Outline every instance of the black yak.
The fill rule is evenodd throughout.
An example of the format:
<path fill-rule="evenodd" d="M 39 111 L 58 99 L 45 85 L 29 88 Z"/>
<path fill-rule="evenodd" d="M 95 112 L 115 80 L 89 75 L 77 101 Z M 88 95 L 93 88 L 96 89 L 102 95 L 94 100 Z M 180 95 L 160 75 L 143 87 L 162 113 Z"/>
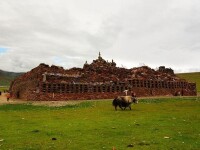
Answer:
<path fill-rule="evenodd" d="M 118 106 L 123 110 L 127 109 L 125 108 L 128 107 L 129 107 L 130 111 L 131 109 L 131 104 L 134 103 L 138 103 L 138 101 L 136 97 L 128 96 L 119 96 L 115 98 L 112 103 L 115 108 L 115 110 L 117 110 L 117 106 Z"/>

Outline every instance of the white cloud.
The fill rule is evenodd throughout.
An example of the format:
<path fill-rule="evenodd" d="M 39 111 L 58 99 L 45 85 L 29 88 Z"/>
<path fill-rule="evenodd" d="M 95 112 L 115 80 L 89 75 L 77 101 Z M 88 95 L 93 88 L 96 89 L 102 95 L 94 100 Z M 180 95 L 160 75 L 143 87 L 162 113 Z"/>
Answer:
<path fill-rule="evenodd" d="M 37 0 L 20 0 L 16 1 L 10 0 L 0 1 L 0 47 L 8 50 L 4 53 L 0 53 L 0 69 L 11 71 L 28 71 L 40 63 L 55 64 L 65 68 L 78 67 L 82 67 L 85 61 L 92 62 L 92 60 L 97 58 L 98 52 L 102 51 L 102 56 L 109 60 L 114 59 L 119 66 L 123 65 L 129 68 L 137 66 L 140 62 L 154 68 L 161 65 L 165 65 L 179 71 L 200 71 L 200 62 L 197 60 L 200 53 L 200 45 L 199 41 L 200 37 L 200 1 L 196 0 L 167 0 L 163 1 L 157 0 L 128 0 L 124 1 L 120 0 L 83 0 L 78 0 L 74 1 L 70 0 L 45 0 L 41 1 Z"/>

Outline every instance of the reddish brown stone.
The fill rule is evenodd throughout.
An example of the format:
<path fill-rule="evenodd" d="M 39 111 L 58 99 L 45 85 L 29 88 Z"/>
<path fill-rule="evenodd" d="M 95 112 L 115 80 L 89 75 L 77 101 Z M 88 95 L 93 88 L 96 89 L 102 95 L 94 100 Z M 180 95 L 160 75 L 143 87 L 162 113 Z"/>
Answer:
<path fill-rule="evenodd" d="M 26 73 L 20 76 L 11 83 L 10 90 L 14 98 L 19 98 L 27 100 L 67 100 L 90 99 L 109 99 L 119 95 L 124 95 L 124 90 L 128 88 L 128 92 L 129 96 L 133 91 L 138 96 L 159 96 L 182 95 L 196 95 L 196 84 L 187 82 L 187 81 L 176 76 L 171 68 L 166 68 L 162 66 L 156 71 L 147 66 L 138 67 L 136 68 L 128 69 L 117 67 L 115 61 L 110 62 L 106 61 L 99 55 L 98 59 L 94 60 L 91 64 L 85 63 L 83 68 L 73 68 L 66 70 L 63 69 L 63 67 L 55 66 L 49 66 L 45 64 L 41 64 L 37 67 Z"/>

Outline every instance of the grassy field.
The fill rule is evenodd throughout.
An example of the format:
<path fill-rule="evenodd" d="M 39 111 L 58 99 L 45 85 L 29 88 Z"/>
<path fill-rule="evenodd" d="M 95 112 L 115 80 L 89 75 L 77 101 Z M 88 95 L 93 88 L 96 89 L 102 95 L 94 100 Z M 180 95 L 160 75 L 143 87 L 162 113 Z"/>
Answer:
<path fill-rule="evenodd" d="M 180 150 L 196 150 L 200 149 L 200 98 L 194 98 L 179 98 L 147 99 L 140 100 L 140 103 L 136 105 L 132 105 L 132 110 L 121 110 L 115 111 L 110 100 L 94 101 L 86 101 L 79 104 L 60 107 L 34 106 L 30 104 L 23 104 L 13 105 L 9 104 L 0 106 L 0 150 L 6 150 L 10 149 L 17 150 L 39 150 L 43 149 L 54 150 L 62 150 L 60 149 L 69 150 L 111 150 L 114 148 L 117 150 L 145 149 L 150 150 L 154 149 L 167 150 L 171 149 Z"/>
<path fill-rule="evenodd" d="M 8 90 L 10 88 L 7 86 L 3 86 L 1 87 L 0 85 L 0 91 L 3 92 L 4 90 Z"/>
<path fill-rule="evenodd" d="M 197 90 L 199 94 L 200 92 L 200 72 L 196 72 L 194 73 L 186 73 L 176 74 L 177 76 L 187 80 L 188 81 L 192 82 L 196 82 L 197 86 Z"/>

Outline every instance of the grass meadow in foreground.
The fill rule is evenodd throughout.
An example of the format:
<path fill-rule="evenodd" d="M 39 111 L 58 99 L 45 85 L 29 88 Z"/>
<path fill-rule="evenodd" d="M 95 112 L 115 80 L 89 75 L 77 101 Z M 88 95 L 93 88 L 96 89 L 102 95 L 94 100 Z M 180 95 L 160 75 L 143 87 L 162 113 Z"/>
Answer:
<path fill-rule="evenodd" d="M 79 104 L 60 107 L 34 106 L 29 104 L 7 105 L 0 106 L 0 149 L 3 150 L 39 150 L 43 149 L 54 150 L 104 150 L 102 149 L 111 150 L 114 148 L 117 150 L 145 149 L 159 149 L 165 150 L 174 149 L 179 150 L 200 149 L 200 98 L 192 98 L 179 98 L 147 99 L 140 100 L 140 103 L 136 105 L 132 105 L 132 110 L 128 110 L 123 111 L 119 109 L 116 112 L 111 104 L 113 102 L 109 100 L 95 101 L 85 101 Z"/>

